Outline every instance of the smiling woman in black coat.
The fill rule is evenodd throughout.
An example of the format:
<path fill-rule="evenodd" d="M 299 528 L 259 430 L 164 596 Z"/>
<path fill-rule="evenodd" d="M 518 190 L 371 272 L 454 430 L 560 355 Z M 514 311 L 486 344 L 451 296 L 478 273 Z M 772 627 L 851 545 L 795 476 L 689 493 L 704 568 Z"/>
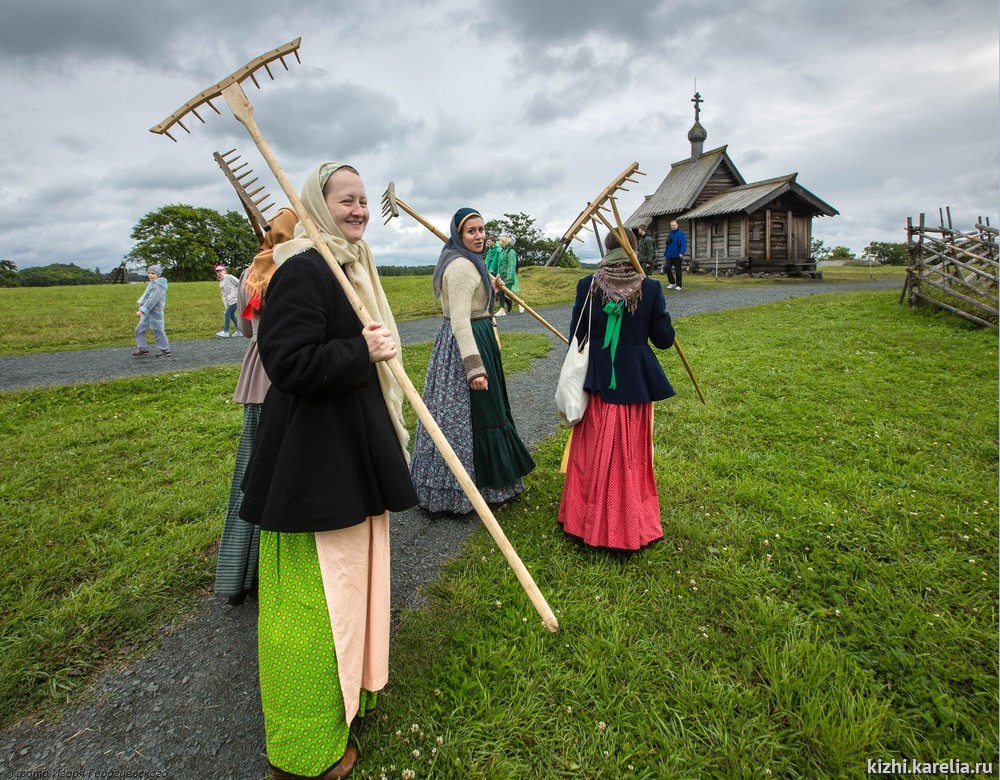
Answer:
<path fill-rule="evenodd" d="M 608 251 L 597 273 L 579 281 L 571 322 L 576 325 L 582 313 L 585 321 L 577 327 L 580 334 L 590 327 L 589 358 L 584 387 L 590 397 L 584 417 L 573 429 L 559 516 L 564 531 L 590 546 L 618 550 L 636 550 L 663 537 L 658 496 L 652 466 L 652 403 L 675 395 L 651 346 L 666 350 L 673 345 L 674 333 L 660 282 L 646 278 L 635 270 L 613 232 L 604 239 Z M 627 236 L 635 248 L 634 233 L 627 231 Z"/>
<path fill-rule="evenodd" d="M 349 740 L 352 721 L 376 705 L 376 694 L 387 684 L 390 610 L 389 512 L 410 508 L 418 500 L 409 478 L 405 447 L 407 436 L 401 413 L 402 391 L 384 362 L 399 355 L 398 334 L 368 247 L 362 238 L 369 216 L 365 187 L 355 169 L 332 162 L 321 165 L 308 177 L 301 200 L 320 233 L 315 243 L 328 247 L 374 321 L 364 327 L 323 256 L 298 226 L 295 238 L 274 248 L 277 268 L 268 286 L 258 332 L 259 352 L 271 384 L 263 404 L 256 441 L 244 481 L 241 517 L 260 526 L 258 657 L 268 760 L 275 780 L 345 777 L 358 760 L 358 748 Z"/>

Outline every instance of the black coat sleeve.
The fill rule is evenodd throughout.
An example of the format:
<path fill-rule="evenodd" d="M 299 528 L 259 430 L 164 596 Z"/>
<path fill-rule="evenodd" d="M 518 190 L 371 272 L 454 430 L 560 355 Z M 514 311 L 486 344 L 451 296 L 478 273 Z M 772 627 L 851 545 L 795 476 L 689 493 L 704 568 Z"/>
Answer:
<path fill-rule="evenodd" d="M 292 257 L 279 267 L 270 281 L 258 331 L 258 347 L 263 365 L 273 385 L 284 392 L 304 396 L 359 389 L 368 386 L 370 376 L 367 343 L 361 334 L 362 325 L 336 280 L 316 251 Z"/>

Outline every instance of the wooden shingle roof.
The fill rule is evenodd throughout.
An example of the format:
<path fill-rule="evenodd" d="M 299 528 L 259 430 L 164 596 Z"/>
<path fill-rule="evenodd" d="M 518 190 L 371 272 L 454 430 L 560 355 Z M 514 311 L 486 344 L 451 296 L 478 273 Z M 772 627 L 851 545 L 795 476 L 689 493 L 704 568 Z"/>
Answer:
<path fill-rule="evenodd" d="M 763 207 L 783 194 L 789 192 L 798 197 L 814 210 L 813 216 L 825 215 L 832 216 L 839 214 L 837 210 L 814 195 L 796 182 L 797 173 L 793 173 L 767 180 L 745 184 L 731 189 L 715 197 L 696 208 L 678 217 L 685 220 L 740 212 L 751 213 Z"/>
<path fill-rule="evenodd" d="M 737 181 L 742 185 L 746 182 L 727 154 L 727 146 L 722 146 L 716 149 L 706 152 L 694 159 L 687 159 L 673 163 L 669 172 L 654 193 L 646 198 L 636 211 L 625 220 L 626 226 L 633 227 L 652 218 L 669 214 L 677 214 L 688 211 L 709 180 L 719 167 L 723 165 L 727 166 Z"/>

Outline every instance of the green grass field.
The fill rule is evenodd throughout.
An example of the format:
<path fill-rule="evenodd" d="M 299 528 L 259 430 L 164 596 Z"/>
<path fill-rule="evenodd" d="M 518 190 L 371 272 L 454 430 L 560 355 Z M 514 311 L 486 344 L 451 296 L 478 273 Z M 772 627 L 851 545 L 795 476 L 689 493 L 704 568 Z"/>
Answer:
<path fill-rule="evenodd" d="M 126 345 L 132 344 L 132 334 L 137 323 L 135 302 L 145 288 L 142 284 L 33 288 L 0 288 L 0 356 Z M 217 282 L 170 283 L 165 315 L 167 336 L 173 341 L 213 337 L 222 326 L 223 308 Z M 576 282 L 589 271 L 534 267 L 521 270 L 519 296 L 534 308 L 573 301 Z M 383 279 L 383 285 L 396 317 L 400 321 L 440 314 L 433 298 L 430 276 L 392 276 Z M 688 275 L 684 287 L 697 289 L 721 285 L 732 286 L 775 283 L 766 279 L 722 278 Z M 834 281 L 863 281 L 869 279 L 868 268 L 843 268 L 825 269 L 824 276 Z M 898 278 L 901 287 L 904 276 L 902 268 L 874 269 L 875 278 Z M 805 280 L 785 279 L 783 284 L 800 284 Z"/>
<path fill-rule="evenodd" d="M 818 296 L 682 319 L 678 331 L 709 403 L 701 405 L 673 351 L 660 358 L 679 395 L 657 405 L 653 440 L 666 540 L 628 558 L 585 550 L 564 536 L 555 521 L 562 481 L 557 468 L 566 432 L 541 446 L 523 498 L 497 517 L 561 622 L 560 633 L 547 633 L 489 536 L 480 530 L 427 592 L 430 605 L 405 617 L 392 651 L 390 684 L 360 733 L 360 777 L 507 778 L 865 777 L 866 759 L 997 761 L 998 693 L 997 343 L 995 331 L 973 329 L 951 317 L 911 311 L 890 291 Z M 210 586 L 240 422 L 240 408 L 227 401 L 237 374 L 229 367 L 47 390 L 0 393 L 0 550 L 0 719 L 76 697 L 75 691 L 122 648 L 132 648 L 199 601 Z M 507 336 L 504 363 L 511 373 L 550 348 L 547 336 Z M 429 349 L 407 348 L 403 362 L 419 388 Z"/>

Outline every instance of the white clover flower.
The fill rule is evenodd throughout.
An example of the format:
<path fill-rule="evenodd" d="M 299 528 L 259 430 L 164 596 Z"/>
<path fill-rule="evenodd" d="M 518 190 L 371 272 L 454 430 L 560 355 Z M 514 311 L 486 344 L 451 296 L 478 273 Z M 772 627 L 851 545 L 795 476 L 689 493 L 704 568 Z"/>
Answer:
<path fill-rule="evenodd" d="M 597 725 L 598 730 L 602 732 L 606 730 L 607 727 L 605 722 L 603 721 L 599 721 Z"/>
<path fill-rule="evenodd" d="M 420 757 L 420 752 L 417 748 L 412 751 L 412 755 L 415 759 Z"/>

